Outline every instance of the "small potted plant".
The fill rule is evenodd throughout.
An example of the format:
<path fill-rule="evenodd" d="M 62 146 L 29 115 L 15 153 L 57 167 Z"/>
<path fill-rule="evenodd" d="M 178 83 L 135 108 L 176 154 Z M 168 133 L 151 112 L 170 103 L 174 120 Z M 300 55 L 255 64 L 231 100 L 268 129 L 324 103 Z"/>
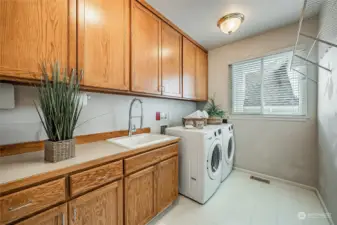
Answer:
<path fill-rule="evenodd" d="M 82 104 L 80 100 L 80 80 L 73 69 L 69 77 L 65 69 L 62 73 L 58 63 L 56 62 L 51 68 L 52 73 L 49 77 L 47 71 L 45 64 L 42 67 L 42 75 L 41 84 L 38 88 L 38 102 L 33 101 L 48 138 L 45 142 L 45 147 L 44 152 L 46 161 L 56 162 L 75 157 L 75 146 L 74 133 L 82 108 Z"/>
<path fill-rule="evenodd" d="M 220 108 L 219 105 L 216 105 L 215 102 L 214 96 L 210 98 L 209 99 L 206 105 L 205 104 L 205 109 L 209 116 L 208 120 L 207 118 L 207 123 L 210 124 L 221 124 L 223 119 L 225 116 L 225 111 Z"/>

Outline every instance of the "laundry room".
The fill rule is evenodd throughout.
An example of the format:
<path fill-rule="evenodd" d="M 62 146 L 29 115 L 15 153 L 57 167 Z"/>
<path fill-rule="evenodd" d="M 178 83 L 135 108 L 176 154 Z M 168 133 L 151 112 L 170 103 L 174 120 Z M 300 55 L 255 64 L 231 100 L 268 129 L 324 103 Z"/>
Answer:
<path fill-rule="evenodd" d="M 139 0 L 0 0 L 0 225 L 337 225 L 337 0 Z"/>

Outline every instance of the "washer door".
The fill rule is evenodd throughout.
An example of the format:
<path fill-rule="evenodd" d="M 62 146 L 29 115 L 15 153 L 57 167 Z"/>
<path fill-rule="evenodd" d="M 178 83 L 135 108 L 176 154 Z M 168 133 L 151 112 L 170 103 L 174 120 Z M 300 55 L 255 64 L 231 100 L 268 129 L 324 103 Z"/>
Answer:
<path fill-rule="evenodd" d="M 209 177 L 213 180 L 217 178 L 221 172 L 222 153 L 222 149 L 221 142 L 218 140 L 220 139 L 216 139 L 211 146 L 208 153 L 207 164 L 207 169 Z"/>
<path fill-rule="evenodd" d="M 234 135 L 233 137 L 233 135 L 229 135 L 228 143 L 227 147 L 228 146 L 225 153 L 225 159 L 228 165 L 229 164 L 233 162 L 234 155 L 235 149 Z"/>

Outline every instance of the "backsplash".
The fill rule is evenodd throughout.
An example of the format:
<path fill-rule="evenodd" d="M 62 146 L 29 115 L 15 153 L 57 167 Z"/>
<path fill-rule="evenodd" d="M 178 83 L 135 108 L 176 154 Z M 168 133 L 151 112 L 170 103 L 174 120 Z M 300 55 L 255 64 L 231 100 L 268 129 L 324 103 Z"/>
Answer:
<path fill-rule="evenodd" d="M 42 140 L 47 138 L 34 106 L 33 101 L 37 99 L 37 92 L 33 87 L 23 86 L 15 86 L 15 109 L 9 110 L 0 110 L 0 145 Z M 78 123 L 80 125 L 75 131 L 75 135 L 80 135 L 120 130 L 127 130 L 128 126 L 128 122 L 129 106 L 134 96 L 128 96 L 109 94 L 91 93 L 87 93 L 89 97 L 88 105 L 84 107 Z M 181 125 L 182 118 L 196 110 L 196 103 L 185 101 L 164 99 L 144 97 L 137 97 L 143 101 L 144 115 L 143 127 L 150 127 L 152 133 L 160 133 L 160 125 L 168 124 L 170 126 L 174 126 Z M 169 114 L 168 121 L 155 121 L 156 112 L 165 112 Z M 135 105 L 133 111 L 133 115 L 140 115 L 140 107 Z M 138 117 L 132 120 L 138 129 L 140 123 Z"/>

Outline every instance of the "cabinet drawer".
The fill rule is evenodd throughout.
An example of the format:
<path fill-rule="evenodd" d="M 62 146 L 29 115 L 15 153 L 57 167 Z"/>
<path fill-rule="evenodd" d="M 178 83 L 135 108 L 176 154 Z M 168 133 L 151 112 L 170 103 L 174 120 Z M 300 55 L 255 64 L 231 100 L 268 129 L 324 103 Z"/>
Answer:
<path fill-rule="evenodd" d="M 33 213 L 63 201 L 65 201 L 65 178 L 50 182 L 34 187 L 11 194 L 0 198 L 0 224 L 3 223 L 5 224 Z"/>
<path fill-rule="evenodd" d="M 128 174 L 157 163 L 173 156 L 178 154 L 178 144 L 173 144 L 175 145 L 172 145 L 161 148 L 151 151 L 132 157 L 125 159 L 125 173 Z"/>
<path fill-rule="evenodd" d="M 64 204 L 46 211 L 38 214 L 28 219 L 14 225 L 67 225 L 67 205 L 66 203 Z"/>
<path fill-rule="evenodd" d="M 106 183 L 110 182 L 119 178 L 123 176 L 123 164 L 122 160 L 115 162 L 102 166 L 95 168 L 79 173 L 70 176 L 70 192 L 71 196 L 74 196 L 79 194 L 93 189 Z"/>

